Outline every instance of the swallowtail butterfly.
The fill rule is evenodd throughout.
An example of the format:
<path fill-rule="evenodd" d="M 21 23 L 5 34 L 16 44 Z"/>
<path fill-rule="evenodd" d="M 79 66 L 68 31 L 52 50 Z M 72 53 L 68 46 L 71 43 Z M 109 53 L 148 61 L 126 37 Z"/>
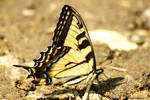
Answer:
<path fill-rule="evenodd" d="M 50 84 L 59 82 L 63 82 L 64 86 L 73 84 L 86 80 L 87 84 L 87 89 L 85 94 L 83 97 L 84 100 L 86 100 L 88 96 L 88 93 L 92 83 L 96 76 L 103 72 L 103 69 L 96 69 L 96 62 L 94 53 L 91 41 L 86 27 L 81 17 L 77 11 L 72 7 L 68 5 L 65 5 L 62 9 L 59 20 L 57 24 L 56 28 L 54 31 L 54 35 L 52 43 L 52 45 L 48 47 L 46 51 L 40 53 L 41 55 L 39 59 L 34 59 L 33 61 L 35 62 L 33 67 L 24 66 L 20 65 L 13 65 L 17 67 L 22 67 L 28 71 L 29 71 L 30 75 L 28 75 L 28 77 L 32 77 L 34 78 L 33 83 L 39 83 Z"/>

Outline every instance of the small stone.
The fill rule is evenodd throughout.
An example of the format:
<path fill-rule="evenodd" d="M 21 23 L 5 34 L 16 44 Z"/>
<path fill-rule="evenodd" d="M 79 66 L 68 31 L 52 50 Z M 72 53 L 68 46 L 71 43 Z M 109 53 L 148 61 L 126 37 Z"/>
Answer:
<path fill-rule="evenodd" d="M 22 13 L 23 15 L 29 17 L 34 15 L 35 13 L 36 12 L 32 9 L 27 9 L 27 8 L 23 10 Z"/>
<path fill-rule="evenodd" d="M 129 50 L 137 49 L 138 46 L 136 46 L 138 45 L 128 40 L 128 38 L 120 33 L 115 31 L 105 30 L 96 30 L 88 32 L 91 34 L 89 34 L 93 43 L 103 43 L 109 46 L 113 51 L 115 49 L 120 50 L 130 51 Z"/>
<path fill-rule="evenodd" d="M 143 12 L 142 16 L 146 19 L 145 24 L 148 29 L 150 29 L 150 8 L 147 9 Z"/>
<path fill-rule="evenodd" d="M 89 100 L 102 100 L 102 96 L 100 94 L 94 93 L 90 93 L 89 96 Z"/>
<path fill-rule="evenodd" d="M 131 41 L 135 42 L 135 43 L 140 45 L 141 43 L 142 45 L 144 41 L 143 41 L 139 35 L 134 34 L 134 35 L 131 36 Z"/>

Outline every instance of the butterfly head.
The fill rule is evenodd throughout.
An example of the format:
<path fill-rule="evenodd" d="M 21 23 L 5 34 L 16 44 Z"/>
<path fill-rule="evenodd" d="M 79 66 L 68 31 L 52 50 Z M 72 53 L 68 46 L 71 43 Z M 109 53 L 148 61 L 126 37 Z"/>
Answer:
<path fill-rule="evenodd" d="M 13 65 L 16 67 L 21 67 L 25 69 L 26 69 L 30 74 L 26 77 L 29 78 L 33 77 L 35 79 L 31 82 L 38 85 L 42 84 L 46 84 L 47 85 L 51 83 L 52 81 L 50 77 L 48 75 L 46 71 L 47 69 L 43 67 L 31 67 L 19 65 Z"/>

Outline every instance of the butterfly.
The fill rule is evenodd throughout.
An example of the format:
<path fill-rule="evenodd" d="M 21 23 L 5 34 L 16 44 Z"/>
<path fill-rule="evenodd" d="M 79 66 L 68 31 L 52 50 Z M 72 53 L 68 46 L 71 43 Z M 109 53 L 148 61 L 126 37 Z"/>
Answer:
<path fill-rule="evenodd" d="M 88 92 L 95 77 L 103 72 L 103 68 L 97 69 L 96 68 L 96 62 L 93 47 L 86 27 L 79 13 L 72 7 L 68 5 L 64 5 L 64 6 L 61 13 L 55 31 L 54 29 L 54 34 L 52 42 L 52 46 L 48 46 L 47 51 L 39 53 L 41 54 L 40 58 L 32 60 L 34 61 L 34 66 L 32 67 L 25 66 L 19 65 L 13 65 L 16 67 L 21 67 L 25 69 L 30 73 L 27 77 L 32 77 L 34 78 L 33 83 L 40 84 L 50 84 L 62 82 L 63 86 L 67 86 L 69 85 L 78 83 L 84 80 L 86 80 L 87 87 L 85 95 L 87 95 L 83 98 L 87 98 L 88 94 Z"/>

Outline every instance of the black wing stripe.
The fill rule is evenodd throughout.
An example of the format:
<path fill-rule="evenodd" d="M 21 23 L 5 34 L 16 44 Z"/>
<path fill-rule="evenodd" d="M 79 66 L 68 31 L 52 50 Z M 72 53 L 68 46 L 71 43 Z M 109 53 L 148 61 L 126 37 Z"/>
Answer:
<path fill-rule="evenodd" d="M 84 37 L 85 37 L 85 32 L 83 32 L 79 34 L 76 38 L 78 40 L 79 40 Z"/>
<path fill-rule="evenodd" d="M 93 59 L 93 52 L 89 52 L 86 57 L 86 61 L 89 62 L 92 57 Z"/>
<path fill-rule="evenodd" d="M 36 60 L 39 61 L 43 60 L 44 54 L 43 52 L 40 52 L 40 57 Z"/>
<path fill-rule="evenodd" d="M 50 53 L 51 47 L 52 46 L 48 46 L 46 52 L 49 53 Z"/>
<path fill-rule="evenodd" d="M 74 63 L 75 62 L 70 62 L 66 64 L 64 65 L 67 66 Z"/>
<path fill-rule="evenodd" d="M 71 23 L 73 19 L 73 14 L 70 12 L 72 11 L 70 7 L 67 6 L 62 9 L 62 13 L 61 14 L 56 28 L 54 32 L 55 34 L 54 33 L 53 43 L 52 47 L 56 47 L 63 46 L 63 45 L 65 41 L 65 39 L 68 33 Z"/>
<path fill-rule="evenodd" d="M 79 45 L 78 46 L 79 49 L 81 50 L 87 47 L 88 46 L 90 46 L 90 42 L 87 40 L 83 40 L 81 44 Z"/>

